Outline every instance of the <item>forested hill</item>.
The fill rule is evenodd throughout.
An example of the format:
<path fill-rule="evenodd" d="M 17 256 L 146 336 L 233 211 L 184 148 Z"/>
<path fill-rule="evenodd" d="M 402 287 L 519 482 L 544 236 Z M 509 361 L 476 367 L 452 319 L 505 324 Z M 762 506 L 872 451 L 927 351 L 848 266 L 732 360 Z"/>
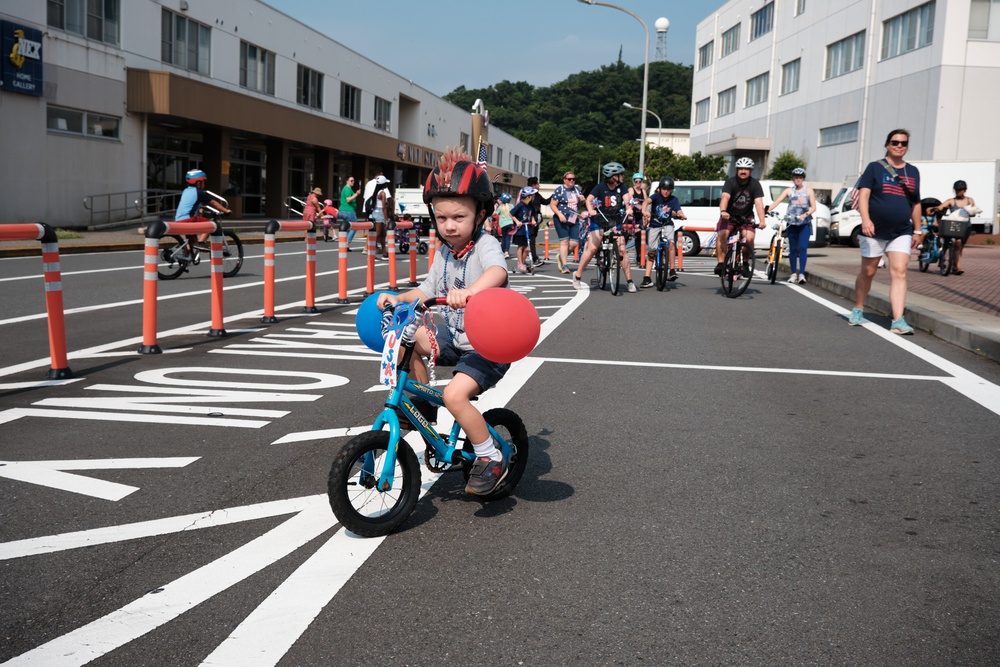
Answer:
<path fill-rule="evenodd" d="M 583 153 L 593 156 L 602 144 L 609 155 L 614 148 L 639 138 L 642 111 L 622 107 L 624 101 L 641 108 L 643 66 L 632 67 L 619 62 L 594 71 L 580 72 L 548 87 L 535 87 L 526 82 L 504 81 L 483 89 L 469 90 L 461 86 L 444 97 L 461 108 L 470 109 L 477 98 L 481 99 L 489 111 L 490 123 L 542 150 L 542 180 L 551 180 L 563 171 L 561 166 L 577 162 L 573 157 Z M 648 109 L 661 117 L 664 128 L 688 128 L 690 122 L 693 67 L 669 62 L 651 62 L 649 73 Z M 651 115 L 647 115 L 648 127 L 656 127 L 658 121 Z"/>

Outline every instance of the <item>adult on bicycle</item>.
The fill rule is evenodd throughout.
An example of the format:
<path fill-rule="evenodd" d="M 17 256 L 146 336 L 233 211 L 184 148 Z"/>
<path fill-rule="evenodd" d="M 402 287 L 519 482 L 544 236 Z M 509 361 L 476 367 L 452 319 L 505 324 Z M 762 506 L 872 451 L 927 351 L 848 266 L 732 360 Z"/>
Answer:
<path fill-rule="evenodd" d="M 766 226 L 762 187 L 759 181 L 751 176 L 754 165 L 753 159 L 742 157 L 736 161 L 736 176 L 728 179 L 723 186 L 720 204 L 720 217 L 716 230 L 717 234 L 716 251 L 718 263 L 714 270 L 716 275 L 722 276 L 729 237 L 736 233 L 741 233 L 746 244 L 745 252 L 752 253 L 755 235 L 754 224 L 754 211 L 760 220 L 758 227 L 762 229 Z M 747 272 L 751 270 L 748 262 L 743 269 Z"/>
<path fill-rule="evenodd" d="M 646 187 L 644 175 L 640 171 L 632 175 L 632 185 L 628 191 L 628 210 L 627 215 L 636 226 L 641 227 L 643 223 L 643 211 L 647 202 L 649 197 L 649 193 Z M 641 242 L 638 230 L 634 242 L 634 249 L 637 266 L 641 264 Z"/>
<path fill-rule="evenodd" d="M 586 205 L 590 221 L 588 240 L 576 272 L 573 276 L 573 286 L 578 289 L 582 289 L 581 278 L 587 265 L 600 248 L 604 233 L 604 218 L 596 213 L 599 205 L 610 226 L 620 226 L 624 221 L 628 190 L 623 184 L 625 169 L 619 162 L 609 162 L 602 167 L 602 174 L 606 181 L 596 185 L 586 199 Z M 637 291 L 632 279 L 629 262 L 623 260 L 622 265 L 627 281 L 627 290 L 633 293 Z M 617 237 L 618 254 L 624 259 L 626 255 L 624 237 Z"/>
<path fill-rule="evenodd" d="M 955 196 L 945 201 L 941 206 L 941 210 L 946 213 L 959 209 L 974 208 L 975 204 L 974 199 L 966 195 L 967 185 L 964 180 L 957 180 L 953 186 Z M 971 224 L 967 229 L 965 236 L 954 240 L 955 246 L 955 260 L 954 265 L 951 269 L 952 275 L 962 275 L 965 271 L 961 269 L 962 251 L 971 233 Z"/>
<path fill-rule="evenodd" d="M 205 190 L 207 179 L 205 172 L 200 169 L 190 169 L 185 176 L 188 187 L 183 190 L 175 214 L 175 222 L 209 222 L 209 219 L 198 215 L 199 209 L 205 206 L 210 206 L 226 214 L 232 213 L 229 209 L 217 201 Z M 176 256 L 177 260 L 190 261 L 193 250 L 193 236 L 188 236 L 187 248 Z M 197 236 L 198 243 L 204 243 L 210 235 L 205 233 Z"/>
<path fill-rule="evenodd" d="M 653 286 L 651 275 L 661 237 L 667 239 L 670 247 L 667 253 L 668 281 L 675 281 L 677 276 L 674 266 L 674 218 L 687 219 L 677 198 L 673 195 L 674 181 L 671 177 L 664 177 L 659 181 L 657 189 L 647 200 L 641 214 L 648 225 L 646 234 L 647 260 L 645 276 L 639 287 L 648 288 Z"/>
<path fill-rule="evenodd" d="M 809 239 L 812 232 L 812 214 L 816 209 L 815 193 L 811 187 L 804 185 L 806 173 L 802 167 L 796 167 L 792 172 L 793 186 L 782 191 L 769 207 L 772 211 L 787 197 L 789 201 L 786 211 L 785 220 L 787 225 L 786 229 L 789 245 L 789 258 L 791 274 L 787 282 L 793 284 L 806 284 L 805 269 Z"/>

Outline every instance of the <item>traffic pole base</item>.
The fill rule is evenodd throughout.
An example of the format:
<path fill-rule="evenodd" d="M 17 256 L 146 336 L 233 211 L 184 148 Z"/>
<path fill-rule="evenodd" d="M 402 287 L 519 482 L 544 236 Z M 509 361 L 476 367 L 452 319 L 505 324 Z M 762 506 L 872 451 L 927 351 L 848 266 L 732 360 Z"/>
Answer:
<path fill-rule="evenodd" d="M 261 324 L 262 323 L 267 323 L 271 324 L 276 323 L 279 321 L 275 316 L 265 316 L 260 319 Z"/>
<path fill-rule="evenodd" d="M 350 300 L 348 299 L 339 299 L 339 298 L 334 302 L 337 304 L 350 304 Z"/>
<path fill-rule="evenodd" d="M 226 329 L 210 329 L 206 336 L 213 337 L 224 337 L 228 335 Z"/>
<path fill-rule="evenodd" d="M 67 367 L 65 368 L 51 368 L 46 374 L 46 380 L 56 380 L 69 379 L 74 377 L 73 371 Z"/>
<path fill-rule="evenodd" d="M 320 312 L 318 308 L 314 306 L 304 306 L 301 311 L 301 312 L 306 313 L 318 313 Z"/>
<path fill-rule="evenodd" d="M 162 354 L 162 350 L 159 345 L 156 344 L 152 345 L 144 345 L 140 346 L 137 350 L 139 354 Z"/>
<path fill-rule="evenodd" d="M 419 283 L 415 282 L 409 282 L 408 281 L 407 286 L 413 288 L 419 286 Z"/>

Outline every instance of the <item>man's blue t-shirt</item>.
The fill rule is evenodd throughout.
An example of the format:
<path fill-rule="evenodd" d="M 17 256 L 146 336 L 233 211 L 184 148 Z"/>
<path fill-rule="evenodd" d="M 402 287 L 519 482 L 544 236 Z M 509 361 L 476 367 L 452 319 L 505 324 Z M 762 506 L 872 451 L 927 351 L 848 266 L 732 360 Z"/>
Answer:
<path fill-rule="evenodd" d="M 871 190 L 869 201 L 869 216 L 875 227 L 874 239 L 890 240 L 913 233 L 914 229 L 912 218 L 913 205 L 903 189 L 879 161 L 870 162 L 858 182 L 858 190 L 866 188 Z M 895 170 L 897 175 L 906 185 L 915 201 L 920 202 L 920 178 L 918 169 L 911 164 L 904 164 L 904 168 Z"/>
<path fill-rule="evenodd" d="M 651 218 L 649 226 L 655 228 L 673 224 L 671 217 L 671 213 L 676 213 L 681 211 L 681 206 L 677 197 L 671 194 L 664 198 L 658 191 L 651 194 Z"/>
<path fill-rule="evenodd" d="M 190 186 L 183 190 L 175 214 L 175 221 L 184 221 L 196 215 L 199 208 L 210 203 L 213 198 L 205 191 L 194 186 Z"/>

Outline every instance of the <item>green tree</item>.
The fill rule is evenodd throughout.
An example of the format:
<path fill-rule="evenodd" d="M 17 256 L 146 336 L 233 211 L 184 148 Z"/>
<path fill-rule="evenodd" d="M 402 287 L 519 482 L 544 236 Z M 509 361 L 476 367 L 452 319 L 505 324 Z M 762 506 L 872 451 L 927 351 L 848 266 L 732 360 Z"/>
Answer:
<path fill-rule="evenodd" d="M 791 173 L 794 168 L 806 168 L 806 163 L 800 157 L 790 150 L 785 150 L 778 155 L 773 161 L 770 169 L 765 176 L 766 179 L 777 180 L 791 180 Z"/>

